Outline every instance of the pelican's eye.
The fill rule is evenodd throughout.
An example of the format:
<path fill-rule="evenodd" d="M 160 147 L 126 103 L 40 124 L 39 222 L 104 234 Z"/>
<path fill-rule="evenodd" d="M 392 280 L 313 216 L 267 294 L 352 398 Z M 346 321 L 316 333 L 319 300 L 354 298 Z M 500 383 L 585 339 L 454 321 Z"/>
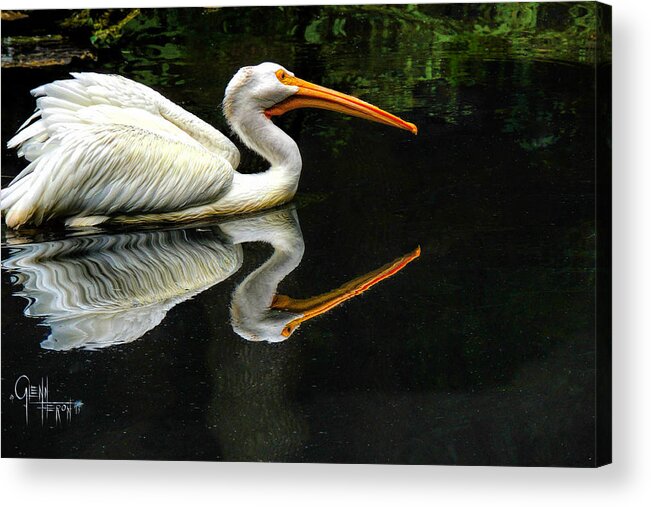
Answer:
<path fill-rule="evenodd" d="M 276 73 L 277 78 L 282 82 L 288 77 L 286 72 L 282 69 L 279 69 Z"/>
<path fill-rule="evenodd" d="M 299 327 L 300 323 L 295 320 L 286 325 L 281 332 L 281 335 L 286 338 L 287 338 L 292 335 L 295 330 Z"/>

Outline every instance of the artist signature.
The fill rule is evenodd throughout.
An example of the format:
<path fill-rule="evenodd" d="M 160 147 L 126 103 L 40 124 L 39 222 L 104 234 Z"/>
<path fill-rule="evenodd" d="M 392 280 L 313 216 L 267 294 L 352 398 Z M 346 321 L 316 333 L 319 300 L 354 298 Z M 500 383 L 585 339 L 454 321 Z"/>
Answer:
<path fill-rule="evenodd" d="M 50 395 L 49 380 L 47 376 L 41 379 L 37 385 L 33 385 L 27 375 L 22 375 L 15 381 L 14 394 L 10 396 L 10 400 L 19 400 L 24 402 L 25 418 L 26 424 L 29 424 L 29 419 L 30 411 L 35 410 L 40 412 L 41 425 L 44 425 L 53 419 L 54 424 L 57 426 L 62 424 L 64 419 L 68 422 L 72 421 L 72 416 L 79 414 L 83 405 L 82 400 L 54 401 L 50 401 Z"/>

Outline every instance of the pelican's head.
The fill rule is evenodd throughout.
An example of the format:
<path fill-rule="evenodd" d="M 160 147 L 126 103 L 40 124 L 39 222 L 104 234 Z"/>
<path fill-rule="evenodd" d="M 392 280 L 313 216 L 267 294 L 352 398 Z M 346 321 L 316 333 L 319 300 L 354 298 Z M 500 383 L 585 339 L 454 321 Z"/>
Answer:
<path fill-rule="evenodd" d="M 248 341 L 252 341 L 256 342 L 263 341 L 271 343 L 281 342 L 287 339 L 298 326 L 293 324 L 304 316 L 301 314 L 278 310 L 272 308 L 257 312 L 251 312 L 250 309 L 244 309 L 235 304 L 231 308 L 231 325 L 234 331 L 241 337 Z"/>
<path fill-rule="evenodd" d="M 241 68 L 230 81 L 225 91 L 224 106 L 225 115 L 229 118 L 242 111 L 254 111 L 263 112 L 268 117 L 277 116 L 294 109 L 306 107 L 328 109 L 407 130 L 416 135 L 418 130 L 415 125 L 364 101 L 348 95 L 302 80 L 279 64 L 268 62 L 255 66 Z"/>

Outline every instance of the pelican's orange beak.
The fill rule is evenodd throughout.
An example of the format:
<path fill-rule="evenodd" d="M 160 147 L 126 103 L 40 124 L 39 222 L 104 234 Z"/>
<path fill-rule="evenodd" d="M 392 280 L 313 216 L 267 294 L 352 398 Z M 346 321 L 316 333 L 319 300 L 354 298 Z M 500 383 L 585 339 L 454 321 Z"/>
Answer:
<path fill-rule="evenodd" d="M 356 98 L 303 80 L 289 75 L 284 70 L 280 69 L 275 73 L 280 82 L 286 85 L 298 87 L 298 92 L 265 111 L 267 117 L 277 116 L 298 108 L 320 108 L 339 112 L 407 130 L 415 134 L 419 132 L 415 124 L 406 121 L 373 105 Z"/>
<path fill-rule="evenodd" d="M 412 261 L 420 256 L 421 250 L 419 246 L 416 249 L 373 271 L 358 277 L 327 293 L 305 299 L 296 299 L 283 295 L 275 295 L 271 305 L 272 309 L 287 311 L 302 315 L 287 324 L 281 334 L 285 337 L 289 337 L 301 323 L 322 314 L 327 312 L 345 301 L 363 293 L 379 282 L 396 274 Z"/>

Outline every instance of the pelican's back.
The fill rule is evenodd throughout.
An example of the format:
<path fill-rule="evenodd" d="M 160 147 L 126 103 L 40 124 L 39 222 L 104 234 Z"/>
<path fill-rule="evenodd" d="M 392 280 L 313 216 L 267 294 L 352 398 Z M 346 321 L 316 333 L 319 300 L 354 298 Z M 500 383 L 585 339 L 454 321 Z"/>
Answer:
<path fill-rule="evenodd" d="M 52 217 L 96 217 L 98 222 L 110 214 L 159 213 L 205 204 L 215 200 L 232 184 L 234 169 L 239 161 L 239 153 L 233 144 L 215 129 L 148 87 L 119 76 L 77 72 L 72 79 L 53 82 L 31 91 L 37 97 L 37 109 L 7 145 L 31 162 L 0 195 L 1 203 L 9 227 L 17 227 L 26 223 L 37 225 Z"/>

